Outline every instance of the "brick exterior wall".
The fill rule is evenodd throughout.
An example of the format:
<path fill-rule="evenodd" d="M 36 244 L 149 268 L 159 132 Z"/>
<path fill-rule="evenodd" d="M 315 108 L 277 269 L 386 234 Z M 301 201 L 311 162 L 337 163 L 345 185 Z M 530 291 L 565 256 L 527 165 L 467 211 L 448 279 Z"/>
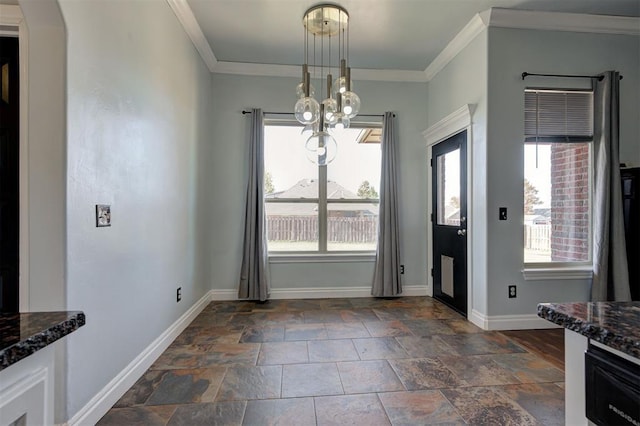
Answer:
<path fill-rule="evenodd" d="M 551 144 L 551 259 L 556 262 L 581 261 L 587 261 L 589 257 L 589 149 L 589 143 Z"/>

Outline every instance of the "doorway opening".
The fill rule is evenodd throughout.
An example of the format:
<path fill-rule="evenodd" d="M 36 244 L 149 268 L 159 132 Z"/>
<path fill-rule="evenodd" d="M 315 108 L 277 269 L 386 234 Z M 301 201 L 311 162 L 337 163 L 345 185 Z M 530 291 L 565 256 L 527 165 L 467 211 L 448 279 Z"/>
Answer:
<path fill-rule="evenodd" d="M 18 38 L 10 37 L 0 37 L 0 214 L 0 313 L 11 313 L 19 311 L 19 172 L 19 152 L 20 148 L 19 125 L 20 98 L 19 93 L 19 43 Z"/>

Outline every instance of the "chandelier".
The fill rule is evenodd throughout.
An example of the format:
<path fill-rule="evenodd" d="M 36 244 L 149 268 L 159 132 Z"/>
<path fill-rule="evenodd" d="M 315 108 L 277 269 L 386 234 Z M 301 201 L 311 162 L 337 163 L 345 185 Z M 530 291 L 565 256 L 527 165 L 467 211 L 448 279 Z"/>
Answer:
<path fill-rule="evenodd" d="M 332 129 L 343 129 L 349 127 L 351 119 L 357 115 L 360 109 L 360 98 L 352 89 L 351 70 L 348 64 L 349 43 L 348 12 L 342 7 L 332 4 L 319 4 L 306 11 L 303 17 L 304 33 L 304 63 L 302 67 L 302 80 L 296 87 L 297 101 L 294 107 L 294 113 L 297 120 L 305 126 L 305 131 L 311 131 L 312 135 L 308 138 L 305 146 L 310 160 L 320 165 L 326 165 L 334 159 L 337 151 L 337 143 L 328 131 Z M 315 81 L 320 83 L 320 95 L 325 97 L 320 103 L 315 99 L 316 91 L 311 82 L 312 78 L 311 70 Z M 337 70 L 338 74 L 333 80 L 332 69 Z"/>

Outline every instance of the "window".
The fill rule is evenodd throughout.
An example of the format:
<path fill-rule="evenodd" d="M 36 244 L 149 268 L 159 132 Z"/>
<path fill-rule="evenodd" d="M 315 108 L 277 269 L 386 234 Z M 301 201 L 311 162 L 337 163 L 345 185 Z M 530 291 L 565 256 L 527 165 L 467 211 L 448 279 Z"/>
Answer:
<path fill-rule="evenodd" d="M 265 206 L 267 221 L 267 240 L 269 253 L 335 253 L 375 251 L 377 242 L 379 187 L 381 168 L 381 123 L 353 124 L 347 129 L 330 131 L 337 143 L 337 153 L 334 160 L 326 166 L 316 165 L 312 154 L 304 148 L 309 134 L 303 132 L 304 128 L 294 121 L 265 120 Z"/>
<path fill-rule="evenodd" d="M 526 90 L 525 95 L 524 199 L 524 264 L 589 264 L 591 260 L 591 195 L 592 180 L 591 154 L 593 134 L 593 93 L 586 91 Z"/>

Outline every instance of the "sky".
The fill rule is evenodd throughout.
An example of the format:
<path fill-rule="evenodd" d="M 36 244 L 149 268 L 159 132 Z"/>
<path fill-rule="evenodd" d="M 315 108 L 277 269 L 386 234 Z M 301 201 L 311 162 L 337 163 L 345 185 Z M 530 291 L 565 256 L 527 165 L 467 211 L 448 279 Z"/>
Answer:
<path fill-rule="evenodd" d="M 537 144 L 537 165 L 536 162 L 536 144 L 525 144 L 524 173 L 524 177 L 533 185 L 538 189 L 538 198 L 542 201 L 542 205 L 535 206 L 539 208 L 550 208 L 551 190 L 551 175 L 550 144 Z"/>
<path fill-rule="evenodd" d="M 318 167 L 308 159 L 305 148 L 306 138 L 301 135 L 302 126 L 267 126 L 265 128 L 265 173 L 270 172 L 276 192 L 286 190 L 302 179 L 317 179 Z M 337 142 L 337 150 L 335 158 L 327 167 L 328 179 L 336 182 L 350 191 L 356 193 L 363 181 L 367 180 L 379 192 L 380 186 L 381 152 L 380 144 L 356 144 L 357 137 L 361 129 L 350 128 L 340 131 L 335 130 L 330 132 Z"/>

